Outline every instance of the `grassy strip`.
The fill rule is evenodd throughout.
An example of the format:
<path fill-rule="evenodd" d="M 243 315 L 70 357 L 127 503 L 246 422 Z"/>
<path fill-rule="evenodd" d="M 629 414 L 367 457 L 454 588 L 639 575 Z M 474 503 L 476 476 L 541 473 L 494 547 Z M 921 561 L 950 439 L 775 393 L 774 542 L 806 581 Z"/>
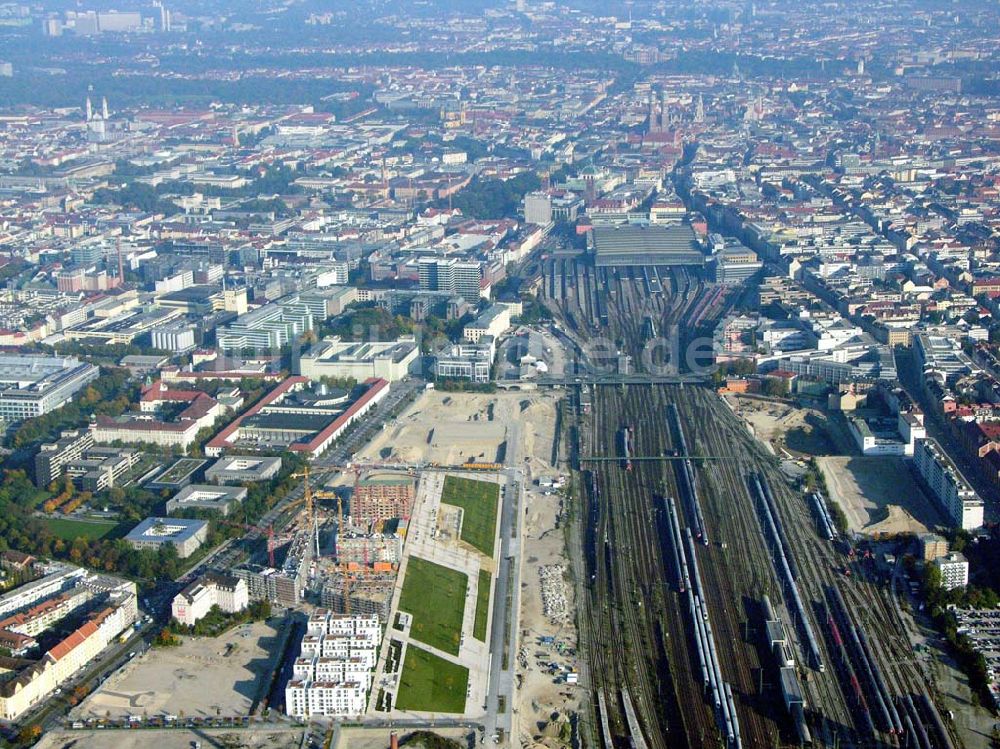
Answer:
<path fill-rule="evenodd" d="M 487 630 L 490 594 L 490 588 L 492 576 L 488 571 L 480 569 L 479 574 L 475 618 L 473 635 L 477 640 L 485 642 Z"/>

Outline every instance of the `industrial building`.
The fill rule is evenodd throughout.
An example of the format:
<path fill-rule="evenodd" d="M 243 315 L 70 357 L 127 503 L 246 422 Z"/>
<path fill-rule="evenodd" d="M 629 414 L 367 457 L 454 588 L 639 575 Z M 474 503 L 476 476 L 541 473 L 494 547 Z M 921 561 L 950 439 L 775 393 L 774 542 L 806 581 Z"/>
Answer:
<path fill-rule="evenodd" d="M 323 377 L 346 378 L 362 381 L 371 378 L 380 378 L 390 382 L 398 381 L 412 373 L 418 368 L 419 349 L 413 337 L 409 335 L 394 342 L 361 342 L 343 341 L 338 337 L 328 338 L 314 345 L 299 357 L 298 374 L 314 379 Z"/>
<path fill-rule="evenodd" d="M 151 341 L 153 348 L 174 353 L 184 353 L 194 349 L 196 345 L 195 329 L 193 325 L 177 321 L 151 330 Z"/>
<path fill-rule="evenodd" d="M 245 610 L 249 604 L 248 586 L 244 580 L 234 576 L 215 573 L 207 573 L 188 585 L 172 599 L 171 611 L 173 618 L 183 625 L 192 626 L 199 620 L 208 614 L 215 605 L 224 613 L 235 613 Z"/>
<path fill-rule="evenodd" d="M 134 548 L 156 550 L 166 544 L 173 544 L 180 558 L 187 558 L 207 539 L 208 521 L 191 519 L 150 517 L 140 523 L 125 536 L 125 540 Z"/>
<path fill-rule="evenodd" d="M 705 261 L 705 256 L 690 225 L 686 224 L 664 225 L 628 225 L 596 226 L 593 230 L 593 248 L 597 267 L 674 266 L 702 266 Z"/>
<path fill-rule="evenodd" d="M 229 514 L 233 505 L 242 502 L 246 497 L 248 492 L 245 487 L 229 487 L 214 485 L 207 485 L 193 484 L 184 488 L 166 503 L 165 510 L 169 514 L 187 509 L 209 510 L 218 512 L 224 516 Z"/>
<path fill-rule="evenodd" d="M 380 378 L 371 378 L 355 388 L 351 393 L 316 385 L 306 376 L 293 376 L 284 381 L 206 444 L 205 454 L 217 458 L 229 447 L 270 450 L 280 448 L 317 457 L 323 453 L 348 427 L 363 416 L 389 393 L 389 382 Z"/>
<path fill-rule="evenodd" d="M 0 422 L 16 422 L 45 414 L 65 404 L 81 389 L 99 376 L 99 368 L 72 357 L 62 357 L 26 354 L 2 354 L 0 358 Z"/>
<path fill-rule="evenodd" d="M 205 471 L 205 480 L 214 484 L 243 483 L 269 480 L 275 477 L 281 469 L 282 461 L 281 457 L 255 457 L 234 456 L 220 458 L 215 464 Z"/>
<path fill-rule="evenodd" d="M 982 500 L 935 440 L 928 438 L 917 442 L 914 452 L 914 464 L 923 481 L 929 488 L 938 505 L 954 526 L 966 530 L 973 530 L 982 526 L 984 519 L 984 504 Z"/>

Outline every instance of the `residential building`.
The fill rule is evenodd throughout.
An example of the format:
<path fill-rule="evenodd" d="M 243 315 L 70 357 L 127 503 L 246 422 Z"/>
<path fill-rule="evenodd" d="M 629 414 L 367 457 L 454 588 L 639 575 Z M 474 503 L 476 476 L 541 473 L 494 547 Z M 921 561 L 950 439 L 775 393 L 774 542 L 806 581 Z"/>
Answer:
<path fill-rule="evenodd" d="M 302 585 L 301 575 L 296 574 L 287 574 L 282 570 L 254 565 L 246 565 L 233 569 L 232 573 L 244 581 L 247 585 L 250 600 L 266 600 L 284 607 L 292 607 L 300 604 Z"/>
<path fill-rule="evenodd" d="M 937 558 L 947 555 L 949 548 L 948 542 L 944 537 L 931 533 L 927 533 L 919 536 L 919 540 L 921 548 L 921 558 L 925 561 L 930 562 Z"/>
<path fill-rule="evenodd" d="M 939 506 L 955 527 L 967 530 L 973 530 L 982 526 L 984 518 L 984 504 L 982 500 L 960 473 L 957 468 L 935 440 L 928 438 L 917 442 L 914 453 L 914 464 L 918 472 L 931 491 Z"/>
<path fill-rule="evenodd" d="M 319 608 L 311 614 L 301 645 L 300 656 L 293 666 L 293 676 L 286 687 L 286 711 L 289 716 L 304 719 L 313 716 L 335 717 L 359 715 L 364 712 L 368 693 L 372 682 L 372 671 L 376 665 L 381 634 L 378 616 L 367 615 L 351 616 L 333 614 Z"/>
<path fill-rule="evenodd" d="M 964 555 L 958 552 L 952 552 L 934 559 L 932 563 L 940 572 L 942 587 L 946 590 L 966 587 L 969 579 L 969 564 Z"/>

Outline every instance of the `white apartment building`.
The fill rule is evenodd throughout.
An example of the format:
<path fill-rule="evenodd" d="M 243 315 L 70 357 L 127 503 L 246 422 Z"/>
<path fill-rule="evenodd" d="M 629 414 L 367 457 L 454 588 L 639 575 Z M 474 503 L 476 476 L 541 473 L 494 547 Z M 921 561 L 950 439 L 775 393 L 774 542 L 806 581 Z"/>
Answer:
<path fill-rule="evenodd" d="M 953 552 L 933 560 L 933 564 L 940 570 L 942 585 L 946 590 L 950 590 L 967 586 L 969 577 L 969 565 L 967 559 L 960 552 Z"/>
<path fill-rule="evenodd" d="M 286 687 L 286 711 L 289 716 L 305 719 L 313 715 L 332 716 L 348 716 L 362 714 L 372 682 L 372 672 L 376 665 L 381 634 L 379 619 L 376 615 L 364 616 L 334 615 L 320 608 L 311 615 L 302 641 L 300 655 L 293 667 L 293 678 Z"/>
<path fill-rule="evenodd" d="M 366 707 L 367 691 L 362 684 L 347 682 L 306 682 L 298 680 L 291 680 L 286 687 L 286 710 L 288 715 L 303 718 L 314 715 L 329 716 L 352 716 L 362 714 Z"/>
<path fill-rule="evenodd" d="M 914 464 L 922 478 L 930 488 L 939 505 L 955 526 L 967 530 L 973 530 L 982 526 L 984 521 L 984 504 L 982 500 L 960 473 L 935 440 L 928 438 L 917 441 L 914 453 Z"/>

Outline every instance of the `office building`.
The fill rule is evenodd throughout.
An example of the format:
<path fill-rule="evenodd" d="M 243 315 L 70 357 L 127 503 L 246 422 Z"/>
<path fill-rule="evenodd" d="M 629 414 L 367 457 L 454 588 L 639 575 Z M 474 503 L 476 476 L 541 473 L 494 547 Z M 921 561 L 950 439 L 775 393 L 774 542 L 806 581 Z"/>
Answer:
<path fill-rule="evenodd" d="M 270 303 L 239 316 L 235 321 L 217 332 L 218 347 L 224 351 L 240 351 L 246 349 L 276 349 L 291 343 L 300 335 L 313 328 L 313 316 L 308 306 L 300 301 L 291 301 Z"/>
<path fill-rule="evenodd" d="M 460 296 L 470 303 L 475 303 L 481 297 L 489 295 L 489 285 L 484 281 L 482 264 L 475 261 L 459 261 L 453 258 L 446 259 L 430 257 L 423 257 L 418 262 L 418 274 L 421 291 L 436 291 Z"/>
<path fill-rule="evenodd" d="M 488 383 L 491 379 L 492 367 L 495 356 L 495 338 L 491 335 L 481 335 L 476 343 L 462 342 L 448 347 L 438 354 L 435 360 L 435 375 L 439 378 L 468 380 L 475 383 Z"/>
<path fill-rule="evenodd" d="M 525 195 L 524 202 L 524 214 L 525 222 L 529 224 L 536 224 L 542 226 L 546 226 L 552 222 L 553 214 L 552 199 L 550 195 L 544 192 L 533 192 Z"/>
<path fill-rule="evenodd" d="M 173 544 L 179 558 L 185 558 L 194 552 L 207 539 L 208 522 L 203 520 L 176 518 L 150 517 L 140 523 L 125 536 L 125 540 L 135 549 L 157 550 L 165 544 Z"/>
<path fill-rule="evenodd" d="M 228 515 L 233 505 L 241 502 L 247 497 L 247 489 L 243 487 L 228 487 L 213 485 L 203 485 L 193 484 L 184 488 L 176 495 L 166 503 L 165 510 L 169 514 L 187 509 L 209 510 L 218 512 L 224 516 Z"/>
<path fill-rule="evenodd" d="M 15 422 L 42 415 L 66 404 L 77 392 L 100 375 L 97 367 L 74 358 L 28 354 L 1 354 L 0 359 L 0 421 Z"/>
<path fill-rule="evenodd" d="M 205 481 L 214 484 L 236 484 L 269 480 L 275 477 L 281 469 L 282 461 L 281 457 L 256 457 L 235 456 L 220 458 L 213 466 L 205 471 Z"/>
<path fill-rule="evenodd" d="M 390 382 L 398 381 L 414 372 L 418 366 L 419 350 L 412 335 L 393 342 L 360 342 L 342 341 L 339 337 L 328 338 L 314 345 L 299 357 L 298 374 L 314 379 L 325 377 L 341 379 L 346 378 L 362 381 L 371 378 L 380 378 Z"/>
<path fill-rule="evenodd" d="M 245 610 L 249 604 L 248 586 L 244 580 L 234 576 L 215 573 L 209 573 L 202 576 L 187 586 L 174 597 L 171 607 L 172 617 L 183 625 L 192 626 L 216 606 L 224 613 L 235 613 Z"/>
<path fill-rule="evenodd" d="M 511 326 L 511 309 L 505 304 L 493 304 L 481 313 L 476 320 L 466 325 L 463 331 L 464 338 L 473 343 L 477 343 L 485 336 L 492 336 L 495 340 Z"/>

